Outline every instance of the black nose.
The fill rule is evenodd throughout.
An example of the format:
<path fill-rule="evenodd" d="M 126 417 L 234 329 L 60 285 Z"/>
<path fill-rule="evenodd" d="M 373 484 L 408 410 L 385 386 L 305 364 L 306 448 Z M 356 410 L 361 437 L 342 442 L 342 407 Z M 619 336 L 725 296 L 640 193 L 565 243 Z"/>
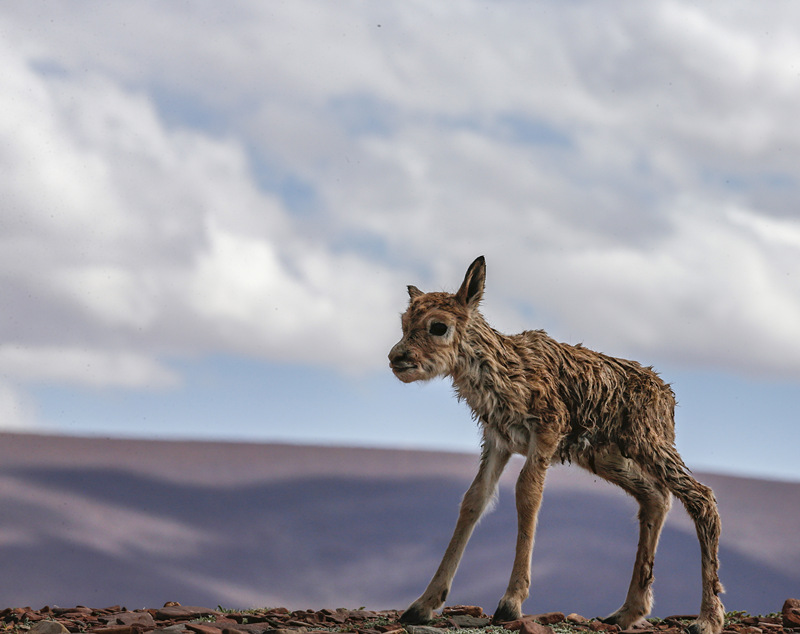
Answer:
<path fill-rule="evenodd" d="M 392 364 L 400 364 L 409 361 L 409 357 L 408 353 L 404 351 L 399 353 L 390 353 L 389 359 Z"/>

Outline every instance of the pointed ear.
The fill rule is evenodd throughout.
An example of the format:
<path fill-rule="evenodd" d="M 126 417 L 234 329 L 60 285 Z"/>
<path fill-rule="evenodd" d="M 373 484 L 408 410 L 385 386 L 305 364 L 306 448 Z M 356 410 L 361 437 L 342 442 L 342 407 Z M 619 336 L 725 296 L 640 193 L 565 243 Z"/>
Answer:
<path fill-rule="evenodd" d="M 479 256 L 470 266 L 467 271 L 463 282 L 460 288 L 456 294 L 456 298 L 467 307 L 474 308 L 479 304 L 483 296 L 485 280 L 485 260 L 484 256 Z"/>
<path fill-rule="evenodd" d="M 422 291 L 415 286 L 411 285 L 410 284 L 407 288 L 410 299 L 412 300 L 424 294 L 423 291 Z"/>

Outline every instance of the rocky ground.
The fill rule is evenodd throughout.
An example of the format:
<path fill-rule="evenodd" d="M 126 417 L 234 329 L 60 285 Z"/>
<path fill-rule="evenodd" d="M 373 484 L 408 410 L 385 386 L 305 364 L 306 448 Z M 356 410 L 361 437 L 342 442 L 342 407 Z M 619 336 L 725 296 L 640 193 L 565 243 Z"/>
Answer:
<path fill-rule="evenodd" d="M 443 630 L 460 630 L 459 634 L 506 634 L 513 631 L 522 634 L 575 634 L 598 632 L 620 632 L 619 627 L 575 614 L 566 615 L 558 612 L 526 616 L 514 622 L 493 624 L 482 608 L 475 606 L 457 606 L 444 609 L 441 616 L 427 626 L 403 626 L 398 621 L 400 612 L 393 610 L 376 612 L 363 609 L 353 610 L 349 609 L 292 611 L 282 608 L 236 611 L 182 606 L 171 601 L 162 608 L 129 610 L 120 606 L 97 609 L 80 606 L 70 608 L 46 606 L 38 611 L 25 607 L 0 610 L 0 634 L 59 634 L 78 633 L 107 634 L 309 634 L 343 633 L 366 634 L 443 634 Z M 800 599 L 787 599 L 779 612 L 764 616 L 751 616 L 744 613 L 730 612 L 726 623 L 725 632 L 733 634 L 767 634 L 800 633 Z M 629 630 L 629 634 L 680 634 L 694 615 L 677 615 L 661 619 L 652 619 L 650 628 Z"/>

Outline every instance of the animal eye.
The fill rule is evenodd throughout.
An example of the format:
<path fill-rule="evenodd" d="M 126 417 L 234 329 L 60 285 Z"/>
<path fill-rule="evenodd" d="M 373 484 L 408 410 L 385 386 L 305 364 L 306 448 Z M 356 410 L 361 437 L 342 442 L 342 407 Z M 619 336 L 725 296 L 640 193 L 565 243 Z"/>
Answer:
<path fill-rule="evenodd" d="M 432 322 L 429 327 L 429 334 L 436 336 L 441 336 L 445 335 L 448 329 L 447 325 L 443 323 L 439 322 Z"/>

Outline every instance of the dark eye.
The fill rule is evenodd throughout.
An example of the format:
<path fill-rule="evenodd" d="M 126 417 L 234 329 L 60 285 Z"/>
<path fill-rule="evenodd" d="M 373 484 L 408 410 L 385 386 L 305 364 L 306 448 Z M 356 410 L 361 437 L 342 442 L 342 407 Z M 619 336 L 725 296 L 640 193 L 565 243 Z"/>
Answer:
<path fill-rule="evenodd" d="M 432 322 L 429 327 L 429 334 L 436 336 L 441 336 L 445 335 L 448 329 L 447 325 L 443 323 L 439 322 Z"/>

